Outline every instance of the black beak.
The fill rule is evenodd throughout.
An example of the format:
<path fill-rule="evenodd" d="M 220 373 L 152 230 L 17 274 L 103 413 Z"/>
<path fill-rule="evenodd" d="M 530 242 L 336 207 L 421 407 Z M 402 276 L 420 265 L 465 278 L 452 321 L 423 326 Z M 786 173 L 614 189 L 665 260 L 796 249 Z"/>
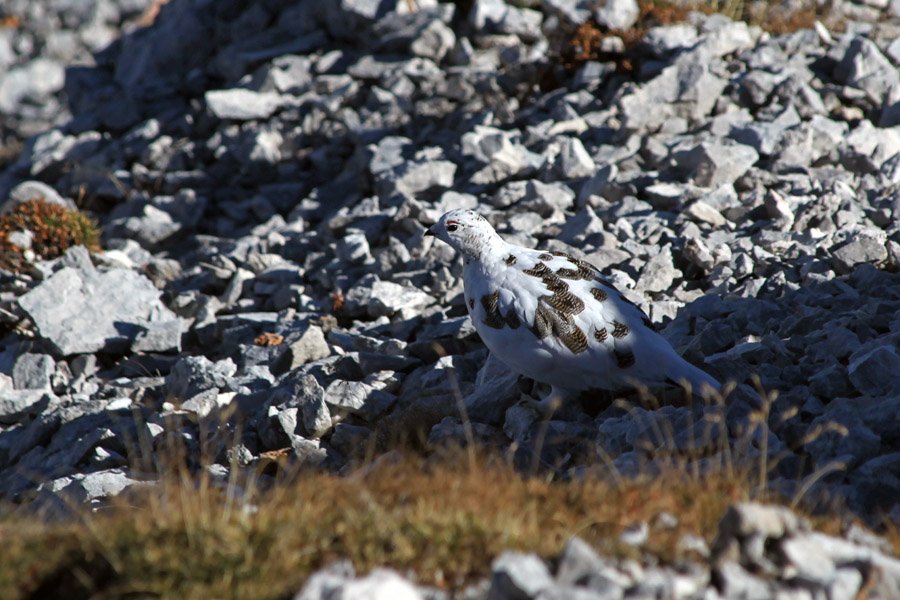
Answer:
<path fill-rule="evenodd" d="M 426 236 L 436 236 L 436 234 L 430 228 L 426 230 L 424 234 Z"/>

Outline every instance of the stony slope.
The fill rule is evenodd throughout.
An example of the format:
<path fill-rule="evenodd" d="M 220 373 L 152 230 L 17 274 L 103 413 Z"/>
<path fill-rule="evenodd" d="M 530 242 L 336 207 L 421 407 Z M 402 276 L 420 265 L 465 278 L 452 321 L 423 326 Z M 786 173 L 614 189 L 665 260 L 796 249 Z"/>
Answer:
<path fill-rule="evenodd" d="M 430 2 L 337 3 L 174 0 L 147 17 L 145 2 L 96 0 L 80 11 L 53 3 L 12 3 L 23 24 L 0 30 L 0 98 L 7 144 L 27 140 L 0 174 L 6 206 L 38 196 L 67 205 L 76 200 L 101 222 L 105 253 L 92 255 L 81 248 L 22 273 L 2 272 L 0 300 L 7 332 L 0 344 L 0 489 L 7 500 L 63 491 L 89 501 L 115 492 L 145 476 L 132 467 L 153 462 L 132 443 L 178 431 L 196 455 L 205 451 L 225 474 L 233 458 L 249 466 L 264 452 L 290 447 L 295 459 L 338 470 L 373 433 L 383 437 L 422 428 L 431 443 L 466 439 L 457 399 L 463 398 L 476 436 L 502 449 L 514 446 L 523 465 L 539 461 L 563 478 L 592 467 L 599 444 L 625 474 L 671 456 L 718 456 L 723 443 L 740 444 L 749 460 L 766 451 L 781 459 L 770 485 L 790 496 L 814 477 L 813 495 L 840 497 L 863 518 L 900 514 L 900 279 L 900 78 L 898 45 L 852 22 L 846 35 L 819 28 L 776 37 L 718 15 L 690 14 L 688 22 L 652 28 L 624 63 L 620 38 L 603 41 L 607 62 L 587 62 L 572 73 L 555 59 L 567 34 L 591 15 L 576 2 L 547 0 L 535 9 L 479 0 L 468 10 Z M 546 438 L 536 415 L 515 403 L 531 386 L 488 357 L 464 314 L 458 258 L 421 234 L 444 210 L 475 207 L 516 243 L 574 253 L 595 263 L 657 322 L 678 351 L 719 378 L 740 384 L 725 405 L 692 408 L 668 398 L 657 411 L 631 397 L 631 410 L 593 397 L 550 422 Z M 752 389 L 753 377 L 779 397 L 765 407 Z M 597 16 L 623 26 L 635 12 L 623 1 L 620 14 Z M 753 413 L 769 410 L 768 427 L 753 428 Z M 243 424 L 237 446 L 225 448 L 238 419 Z M 660 440 L 659 423 L 673 424 L 676 434 Z"/>

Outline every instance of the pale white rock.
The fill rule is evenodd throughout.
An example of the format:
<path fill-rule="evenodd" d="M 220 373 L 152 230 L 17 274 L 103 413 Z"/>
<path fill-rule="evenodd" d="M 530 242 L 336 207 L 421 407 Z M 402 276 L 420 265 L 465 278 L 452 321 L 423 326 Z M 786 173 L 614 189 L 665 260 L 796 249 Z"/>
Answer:
<path fill-rule="evenodd" d="M 221 90 L 211 90 L 206 92 L 205 97 L 209 110 L 217 117 L 221 119 L 247 120 L 267 118 L 285 105 L 285 100 L 280 94 L 273 92 L 258 92 L 241 88 Z"/>
<path fill-rule="evenodd" d="M 551 386 L 551 391 L 540 403 L 544 410 L 586 389 L 618 390 L 640 384 L 652 386 L 686 382 L 695 390 L 719 389 L 719 384 L 706 373 L 682 359 L 655 329 L 645 313 L 630 301 L 591 264 L 563 253 L 529 249 L 506 242 L 496 233 L 487 220 L 471 210 L 453 210 L 443 215 L 426 233 L 447 243 L 463 255 L 465 265 L 463 273 L 465 302 L 475 328 L 490 351 L 514 371 Z"/>

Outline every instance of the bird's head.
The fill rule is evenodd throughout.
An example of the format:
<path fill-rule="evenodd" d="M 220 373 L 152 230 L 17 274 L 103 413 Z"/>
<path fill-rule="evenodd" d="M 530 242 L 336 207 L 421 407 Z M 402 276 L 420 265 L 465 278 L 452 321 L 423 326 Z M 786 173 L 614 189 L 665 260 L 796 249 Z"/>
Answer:
<path fill-rule="evenodd" d="M 432 226 L 424 234 L 436 237 L 460 252 L 473 258 L 480 259 L 484 258 L 485 254 L 495 249 L 504 243 L 487 220 L 472 210 L 464 209 L 455 209 L 446 213 Z"/>

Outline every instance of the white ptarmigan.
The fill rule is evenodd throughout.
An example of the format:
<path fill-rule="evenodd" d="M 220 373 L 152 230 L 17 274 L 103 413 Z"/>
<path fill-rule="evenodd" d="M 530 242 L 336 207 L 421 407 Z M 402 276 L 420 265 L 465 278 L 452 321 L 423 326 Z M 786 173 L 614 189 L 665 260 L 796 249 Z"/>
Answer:
<path fill-rule="evenodd" d="M 426 233 L 447 243 L 464 255 L 464 295 L 469 314 L 482 340 L 492 353 L 514 371 L 551 386 L 551 392 L 539 403 L 544 410 L 550 409 L 555 399 L 565 400 L 579 392 L 590 389 L 619 390 L 641 384 L 652 387 L 672 383 L 688 383 L 694 391 L 720 390 L 720 384 L 705 372 L 684 360 L 654 328 L 642 310 L 628 300 L 589 263 L 562 253 L 529 249 L 508 243 L 499 236 L 485 218 L 471 210 L 459 209 L 447 212 Z"/>

